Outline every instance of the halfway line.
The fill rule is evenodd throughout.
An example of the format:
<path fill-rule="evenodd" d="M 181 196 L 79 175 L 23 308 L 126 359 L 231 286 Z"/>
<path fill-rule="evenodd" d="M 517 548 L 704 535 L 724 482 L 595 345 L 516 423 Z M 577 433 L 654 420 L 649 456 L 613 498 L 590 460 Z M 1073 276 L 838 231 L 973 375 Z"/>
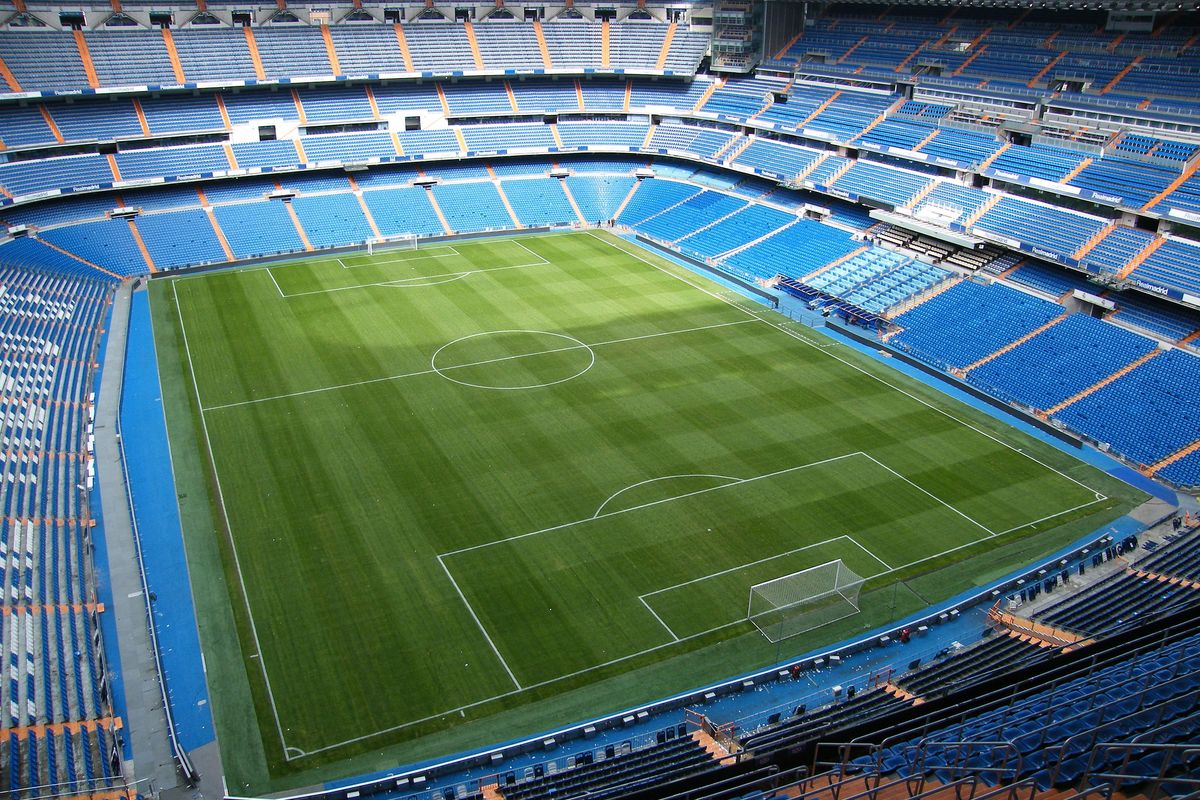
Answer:
<path fill-rule="evenodd" d="M 566 351 L 591 348 L 688 333 L 747 324 L 758 320 L 744 319 L 710 325 L 623 338 L 587 344 L 575 344 L 541 351 L 512 355 L 435 369 L 428 369 L 353 382 L 219 405 L 204 407 L 202 412 L 212 411 L 331 391 L 365 385 L 393 381 L 454 370 L 497 363 L 529 357 L 553 354 Z"/>

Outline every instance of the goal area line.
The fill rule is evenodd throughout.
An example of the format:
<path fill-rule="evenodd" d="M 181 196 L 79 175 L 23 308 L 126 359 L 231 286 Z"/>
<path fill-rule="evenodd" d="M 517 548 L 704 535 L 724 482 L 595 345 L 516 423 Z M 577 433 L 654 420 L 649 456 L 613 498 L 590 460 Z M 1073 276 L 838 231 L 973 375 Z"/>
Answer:
<path fill-rule="evenodd" d="M 734 566 L 712 573 L 639 595 L 638 599 L 660 623 L 669 634 L 677 641 L 713 632 L 748 620 L 749 615 L 744 615 L 738 619 L 686 636 L 681 636 L 668 625 L 654 608 L 651 599 L 658 596 L 687 589 L 702 583 L 729 575 L 817 548 L 844 541 L 857 548 L 884 567 L 882 571 L 870 574 L 867 578 L 873 578 L 887 574 L 892 571 L 884 561 L 848 534 L 842 534 L 759 559 Z"/>
<path fill-rule="evenodd" d="M 516 239 L 502 239 L 495 241 L 464 242 L 457 245 L 431 245 L 426 248 L 390 251 L 383 257 L 359 253 L 296 261 L 264 267 L 280 297 L 286 299 L 378 287 L 413 288 L 426 288 L 456 281 L 478 274 L 550 266 L 555 264 Z M 447 262 L 440 272 L 360 283 L 344 286 L 325 287 L 301 292 L 285 292 L 275 275 L 276 269 L 306 265 L 310 266 L 337 263 L 342 270 L 353 270 L 371 267 L 385 267 L 444 259 L 461 259 L 465 261 L 462 269 L 454 269 L 452 262 Z M 508 244 L 520 249 L 527 259 L 516 263 L 503 263 L 506 259 L 496 257 L 497 264 L 489 266 L 478 266 L 471 264 L 463 250 L 475 247 L 494 247 L 501 244 Z M 363 263 L 345 263 L 362 259 Z M 521 252 L 507 255 L 521 256 Z"/>
<path fill-rule="evenodd" d="M 355 269 L 372 266 L 382 266 L 390 264 L 399 264 L 458 256 L 462 255 L 454 245 L 432 245 L 426 248 L 413 247 L 409 248 L 402 247 L 390 248 L 379 252 L 367 251 L 340 256 L 335 259 L 343 269 Z M 363 260 L 362 264 L 348 263 L 358 260 Z"/>

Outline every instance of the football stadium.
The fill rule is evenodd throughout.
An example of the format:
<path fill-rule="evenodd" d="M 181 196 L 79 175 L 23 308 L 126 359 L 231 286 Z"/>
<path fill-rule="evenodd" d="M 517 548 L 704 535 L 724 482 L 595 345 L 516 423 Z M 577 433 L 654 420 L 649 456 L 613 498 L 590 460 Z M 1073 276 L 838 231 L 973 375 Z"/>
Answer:
<path fill-rule="evenodd" d="M 0 0 L 0 503 L 0 790 L 13 800 L 294 800 L 1168 800 L 1200 796 L 1200 9 L 1162 0 L 665 1 L 243 3 L 236 0 Z"/>

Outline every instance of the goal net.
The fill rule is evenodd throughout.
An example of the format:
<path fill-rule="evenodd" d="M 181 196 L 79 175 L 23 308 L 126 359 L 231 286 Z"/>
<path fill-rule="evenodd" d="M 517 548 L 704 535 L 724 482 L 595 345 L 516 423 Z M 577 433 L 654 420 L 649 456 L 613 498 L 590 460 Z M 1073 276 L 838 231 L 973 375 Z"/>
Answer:
<path fill-rule="evenodd" d="M 416 250 L 418 238 L 411 234 L 400 234 L 395 236 L 383 237 L 371 237 L 366 240 L 367 251 L 368 255 L 373 255 L 377 248 L 398 249 L 409 249 Z"/>
<path fill-rule="evenodd" d="M 853 572 L 839 559 L 751 586 L 747 618 L 770 642 L 775 643 L 845 618 L 859 612 L 859 595 L 864 579 Z"/>

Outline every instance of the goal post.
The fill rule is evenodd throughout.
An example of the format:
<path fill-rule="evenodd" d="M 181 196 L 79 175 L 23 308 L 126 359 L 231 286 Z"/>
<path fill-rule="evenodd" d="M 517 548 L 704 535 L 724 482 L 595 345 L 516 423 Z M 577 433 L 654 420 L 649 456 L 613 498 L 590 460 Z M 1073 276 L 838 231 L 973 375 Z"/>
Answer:
<path fill-rule="evenodd" d="M 374 255 L 376 248 L 401 249 L 406 249 L 413 250 L 417 249 L 418 238 L 412 234 L 399 234 L 394 236 L 370 237 L 366 240 L 367 255 Z"/>
<path fill-rule="evenodd" d="M 750 586 L 747 618 L 770 642 L 776 643 L 859 613 L 859 595 L 865 579 L 852 571 L 839 559 Z"/>

